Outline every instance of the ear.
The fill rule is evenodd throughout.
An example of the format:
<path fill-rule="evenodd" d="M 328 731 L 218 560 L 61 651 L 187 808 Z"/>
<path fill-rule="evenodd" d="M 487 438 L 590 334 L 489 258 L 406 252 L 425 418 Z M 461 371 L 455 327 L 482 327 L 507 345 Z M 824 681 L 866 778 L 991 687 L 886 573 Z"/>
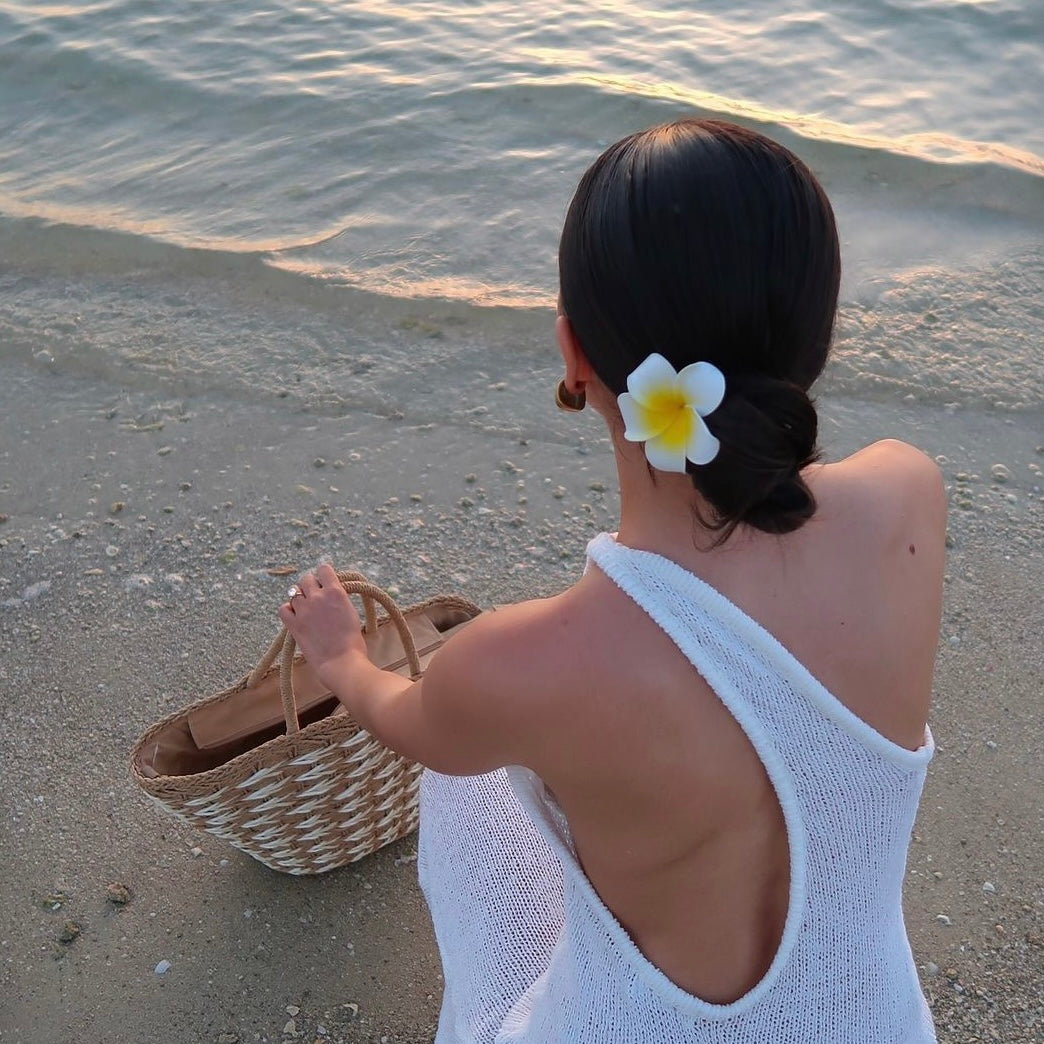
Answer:
<path fill-rule="evenodd" d="M 555 330 L 556 338 L 565 366 L 565 383 L 568 390 L 576 395 L 585 390 L 585 385 L 595 378 L 594 371 L 583 350 L 567 317 L 560 313 L 556 319 Z"/>

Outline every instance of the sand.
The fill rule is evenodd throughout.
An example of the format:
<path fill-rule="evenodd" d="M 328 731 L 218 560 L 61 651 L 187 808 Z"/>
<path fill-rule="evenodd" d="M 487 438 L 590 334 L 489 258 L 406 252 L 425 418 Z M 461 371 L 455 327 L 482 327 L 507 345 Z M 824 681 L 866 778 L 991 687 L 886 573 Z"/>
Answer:
<path fill-rule="evenodd" d="M 4 805 L 0 837 L 0 1041 L 57 1044 L 292 1041 L 430 1041 L 439 1006 L 440 972 L 427 914 L 416 887 L 413 836 L 356 866 L 315 879 L 285 877 L 165 816 L 134 789 L 126 755 L 137 735 L 157 717 L 239 678 L 271 638 L 287 579 L 269 570 L 310 568 L 323 556 L 369 571 L 407 599 L 455 589 L 484 604 L 551 593 L 579 574 L 586 538 L 612 524 L 615 501 L 612 465 L 593 417 L 577 418 L 574 439 L 491 435 L 461 421 L 417 424 L 409 416 L 320 416 L 295 405 L 198 396 L 158 401 L 150 393 L 0 362 L 0 774 Z M 913 948 L 943 1041 L 1044 1041 L 1044 754 L 1041 741 L 1044 436 L 1039 412 L 998 414 L 834 397 L 824 402 L 824 443 L 833 458 L 885 434 L 906 438 L 939 458 L 951 493 L 950 556 L 932 725 L 938 742 L 911 851 L 904 904 Z"/>

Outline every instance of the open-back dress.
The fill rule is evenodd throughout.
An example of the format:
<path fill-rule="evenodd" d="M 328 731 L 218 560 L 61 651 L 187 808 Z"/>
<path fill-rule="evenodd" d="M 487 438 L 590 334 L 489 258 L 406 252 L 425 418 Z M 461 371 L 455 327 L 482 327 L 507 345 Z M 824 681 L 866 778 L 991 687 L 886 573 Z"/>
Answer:
<path fill-rule="evenodd" d="M 767 631 L 703 581 L 661 556 L 625 547 L 604 533 L 588 545 L 589 563 L 601 570 L 670 636 L 740 725 L 762 761 L 783 810 L 790 852 L 789 907 L 779 948 L 766 974 L 749 992 L 730 1004 L 709 1003 L 679 988 L 643 955 L 598 896 L 578 862 L 568 823 L 549 791 L 532 771 L 517 766 L 474 777 L 452 777 L 426 771 L 422 779 L 419 872 L 442 959 L 445 988 L 436 1044 L 903 1044 L 926 1044 L 936 1039 L 907 938 L 900 899 L 907 851 L 933 742 L 929 729 L 919 750 L 909 751 L 882 736 L 841 704 Z"/>

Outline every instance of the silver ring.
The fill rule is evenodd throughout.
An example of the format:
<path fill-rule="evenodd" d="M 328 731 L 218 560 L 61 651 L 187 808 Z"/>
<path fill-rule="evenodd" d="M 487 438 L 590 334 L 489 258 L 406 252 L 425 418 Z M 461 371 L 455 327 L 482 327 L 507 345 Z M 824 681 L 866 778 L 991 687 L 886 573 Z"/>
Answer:
<path fill-rule="evenodd" d="M 292 602 L 293 599 L 298 596 L 302 593 L 298 587 L 295 585 L 289 588 L 287 592 L 288 599 Z"/>

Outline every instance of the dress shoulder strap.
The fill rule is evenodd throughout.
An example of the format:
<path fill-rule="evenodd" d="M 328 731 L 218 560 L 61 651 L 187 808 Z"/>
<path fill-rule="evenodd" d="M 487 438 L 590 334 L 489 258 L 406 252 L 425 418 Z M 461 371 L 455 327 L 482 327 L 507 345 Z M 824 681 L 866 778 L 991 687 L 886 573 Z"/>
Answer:
<path fill-rule="evenodd" d="M 655 553 L 633 549 L 619 543 L 613 534 L 603 533 L 591 540 L 587 549 L 589 560 L 640 606 L 669 637 L 703 677 L 749 735 L 756 703 L 744 682 L 753 667 L 760 675 L 771 675 L 810 710 L 837 725 L 848 736 L 877 755 L 905 769 L 922 769 L 931 758 L 935 746 L 927 728 L 924 745 L 914 752 L 897 745 L 867 724 L 836 698 L 777 638 L 713 587 L 673 561 Z"/>

